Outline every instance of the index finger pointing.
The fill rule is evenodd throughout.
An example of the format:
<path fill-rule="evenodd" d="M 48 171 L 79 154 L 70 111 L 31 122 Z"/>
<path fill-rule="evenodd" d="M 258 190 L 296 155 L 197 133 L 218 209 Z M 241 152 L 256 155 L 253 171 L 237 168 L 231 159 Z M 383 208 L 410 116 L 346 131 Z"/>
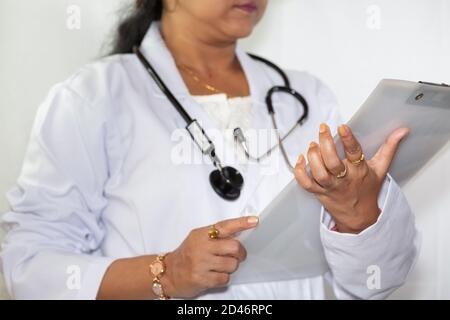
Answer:
<path fill-rule="evenodd" d="M 246 230 L 251 229 L 257 226 L 259 222 L 259 218 L 255 216 L 251 216 L 249 217 L 245 217 L 226 220 L 219 222 L 213 226 L 219 231 L 219 238 L 226 238 L 234 236 L 235 234 Z"/>

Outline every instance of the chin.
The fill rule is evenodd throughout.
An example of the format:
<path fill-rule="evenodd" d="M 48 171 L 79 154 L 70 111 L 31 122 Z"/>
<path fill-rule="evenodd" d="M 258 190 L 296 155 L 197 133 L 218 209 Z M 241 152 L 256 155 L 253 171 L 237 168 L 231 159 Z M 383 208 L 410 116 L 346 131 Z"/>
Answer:
<path fill-rule="evenodd" d="M 252 33 L 254 29 L 254 25 L 252 24 L 244 24 L 240 23 L 242 24 L 237 24 L 232 27 L 233 28 L 228 27 L 227 30 L 226 34 L 227 34 L 231 37 L 237 39 L 245 38 L 249 37 Z"/>

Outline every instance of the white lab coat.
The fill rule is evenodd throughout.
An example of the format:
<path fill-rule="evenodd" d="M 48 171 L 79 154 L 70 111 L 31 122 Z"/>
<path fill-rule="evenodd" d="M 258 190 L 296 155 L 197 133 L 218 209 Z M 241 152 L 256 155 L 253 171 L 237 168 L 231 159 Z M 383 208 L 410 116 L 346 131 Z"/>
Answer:
<path fill-rule="evenodd" d="M 10 294 L 16 299 L 94 299 L 106 270 L 115 259 L 175 250 L 192 229 L 263 209 L 293 177 L 280 157 L 275 155 L 271 163 L 277 168 L 269 174 L 261 166 L 232 163 L 232 157 L 222 157 L 225 164 L 237 167 L 244 174 L 245 186 L 239 201 L 231 202 L 220 199 L 210 187 L 208 177 L 213 168 L 209 163 L 181 164 L 173 159 L 178 139 L 173 130 L 185 128 L 185 123 L 151 79 L 134 55 L 118 55 L 100 60 L 83 68 L 68 80 L 55 86 L 39 109 L 21 174 L 16 187 L 7 194 L 12 210 L 3 216 L 4 224 L 9 230 L 1 254 L 1 264 Z M 417 238 L 413 215 L 400 189 L 392 179 L 387 178 L 379 199 L 382 213 L 377 223 L 358 235 L 340 234 L 329 230 L 329 215 L 322 213 L 321 237 L 331 271 L 328 275 L 338 298 L 384 298 L 404 282 L 417 254 Z M 319 123 L 327 122 L 334 131 L 340 120 L 334 95 L 318 80 L 305 72 L 288 72 L 293 87 L 304 95 L 310 106 L 309 120 L 285 143 L 293 164 L 300 153 L 305 151 L 309 142 L 317 139 Z M 309 279 L 233 286 L 209 292 L 198 298 L 213 299 L 321 299 L 325 297 L 323 276 Z M 160 35 L 158 25 L 154 22 L 143 42 L 141 49 L 194 119 L 198 119 L 207 131 L 215 127 L 202 108 L 190 95 Z M 282 83 L 280 77 L 270 68 L 250 58 L 238 48 L 237 53 L 250 83 L 253 107 L 251 124 L 253 128 L 272 128 L 265 104 L 265 94 L 271 86 Z M 280 95 L 276 100 L 278 120 L 281 130 L 286 130 L 298 116 L 301 108 Z M 372 264 L 379 267 L 381 278 L 380 289 L 367 287 L 368 269 Z M 213 137 L 220 154 L 234 154 L 229 144 L 223 143 L 220 134 Z M 199 150 L 192 146 L 192 153 L 198 156 Z"/>

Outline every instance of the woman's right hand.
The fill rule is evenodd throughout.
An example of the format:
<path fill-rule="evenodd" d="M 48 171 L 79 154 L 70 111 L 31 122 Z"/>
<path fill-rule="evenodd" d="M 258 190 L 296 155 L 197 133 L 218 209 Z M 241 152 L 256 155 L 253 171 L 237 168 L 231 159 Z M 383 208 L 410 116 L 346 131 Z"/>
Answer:
<path fill-rule="evenodd" d="M 246 259 L 246 250 L 238 240 L 233 237 L 238 233 L 256 227 L 259 221 L 257 217 L 244 217 L 235 219 L 225 220 L 214 225 L 219 232 L 219 239 L 210 239 L 208 233 L 211 227 L 206 227 L 193 230 L 179 247 L 173 252 L 168 254 L 165 259 L 166 268 L 165 273 L 161 280 L 166 294 L 175 298 L 193 298 L 205 291 L 213 288 L 226 286 L 230 279 L 230 275 L 238 269 L 240 263 Z"/>

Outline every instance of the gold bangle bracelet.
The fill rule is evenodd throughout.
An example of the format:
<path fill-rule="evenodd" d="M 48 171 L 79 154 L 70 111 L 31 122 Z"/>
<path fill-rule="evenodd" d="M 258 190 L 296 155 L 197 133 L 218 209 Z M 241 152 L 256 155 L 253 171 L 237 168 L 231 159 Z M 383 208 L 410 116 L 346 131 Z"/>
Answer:
<path fill-rule="evenodd" d="M 159 300 L 169 300 L 170 298 L 169 296 L 165 294 L 165 291 L 161 282 L 161 277 L 165 274 L 166 270 L 166 266 L 164 261 L 167 255 L 168 254 L 163 254 L 165 255 L 159 255 L 153 263 L 149 265 L 149 270 L 151 275 L 154 277 L 152 281 L 152 289 L 153 293 L 157 296 Z"/>

